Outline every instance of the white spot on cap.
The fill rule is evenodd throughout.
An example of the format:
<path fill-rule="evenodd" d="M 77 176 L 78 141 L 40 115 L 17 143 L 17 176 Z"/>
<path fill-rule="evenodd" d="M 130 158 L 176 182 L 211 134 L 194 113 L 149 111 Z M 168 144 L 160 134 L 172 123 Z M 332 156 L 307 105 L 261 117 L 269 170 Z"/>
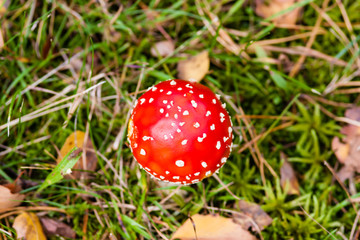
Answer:
<path fill-rule="evenodd" d="M 141 149 L 140 152 L 140 154 L 145 156 L 146 154 L 145 150 L 143 149 Z"/>
<path fill-rule="evenodd" d="M 210 116 L 211 114 L 211 112 L 209 111 L 206 112 L 206 117 Z"/>
<path fill-rule="evenodd" d="M 212 124 L 210 127 L 211 130 L 215 130 L 215 124 Z"/>
<path fill-rule="evenodd" d="M 197 108 L 197 102 L 196 104 L 195 100 L 191 100 L 191 103 L 194 108 Z"/>
<path fill-rule="evenodd" d="M 160 92 L 163 92 L 165 90 L 161 89 L 160 88 Z"/>
<path fill-rule="evenodd" d="M 202 94 L 199 95 L 200 98 L 204 98 L 204 95 Z"/>
<path fill-rule="evenodd" d="M 143 136 L 143 138 L 141 138 L 145 141 L 150 140 L 154 140 L 152 137 L 148 136 Z"/>
<path fill-rule="evenodd" d="M 207 135 L 206 136 L 206 132 L 205 134 L 204 132 L 202 137 L 198 137 L 197 140 L 200 142 L 202 142 Z"/>
<path fill-rule="evenodd" d="M 201 164 L 205 169 L 207 167 L 207 163 L 206 162 L 202 162 Z M 195 174 L 194 173 L 194 175 L 195 175 Z"/>
<path fill-rule="evenodd" d="M 164 173 L 168 174 L 171 172 L 167 171 Z"/>
<path fill-rule="evenodd" d="M 213 104 L 216 104 L 216 99 L 214 99 L 212 100 Z"/>
<path fill-rule="evenodd" d="M 191 183 L 195 183 L 199 182 L 199 179 L 195 179 L 191 181 L 193 182 Z"/>
<path fill-rule="evenodd" d="M 196 124 L 195 122 L 193 126 L 196 128 L 199 128 L 200 126 L 200 125 L 197 121 Z"/>
<path fill-rule="evenodd" d="M 215 94 L 218 99 L 219 99 L 219 101 L 221 96 L 219 94 Z"/>
<path fill-rule="evenodd" d="M 225 142 L 230 138 L 227 137 L 223 137 L 223 141 Z"/>
<path fill-rule="evenodd" d="M 191 91 L 190 89 L 189 93 L 193 93 L 192 89 Z"/>
<path fill-rule="evenodd" d="M 228 130 L 229 136 L 232 132 L 232 128 L 230 127 L 228 127 Z"/>
<path fill-rule="evenodd" d="M 221 112 L 220 115 L 220 121 L 223 122 L 225 121 L 224 115 L 225 117 L 224 113 Z"/>
<path fill-rule="evenodd" d="M 221 147 L 221 142 L 219 141 L 217 141 L 216 148 L 219 150 Z"/>
<path fill-rule="evenodd" d="M 180 122 L 179 125 L 182 126 L 186 123 L 184 122 Z"/>
<path fill-rule="evenodd" d="M 187 178 L 185 179 L 190 180 L 190 177 L 188 176 L 185 177 Z"/>
<path fill-rule="evenodd" d="M 174 114 L 174 118 L 177 119 L 178 119 L 178 114 Z"/>
<path fill-rule="evenodd" d="M 146 101 L 143 97 L 141 100 L 140 98 L 140 104 L 142 104 Z"/>
<path fill-rule="evenodd" d="M 187 141 L 186 139 L 182 141 L 181 144 L 184 145 L 188 142 Z"/>
<path fill-rule="evenodd" d="M 210 176 L 212 172 L 211 171 L 207 171 L 205 174 L 206 176 Z"/>
<path fill-rule="evenodd" d="M 147 167 L 145 167 L 146 172 L 147 171 L 151 171 L 151 169 Z"/>
<path fill-rule="evenodd" d="M 180 177 L 178 176 L 173 176 L 173 179 L 180 179 Z"/>
<path fill-rule="evenodd" d="M 185 165 L 185 164 L 183 160 L 176 160 L 175 164 L 177 165 L 175 166 L 182 167 Z"/>
<path fill-rule="evenodd" d="M 164 113 L 164 109 L 162 108 L 161 107 L 159 111 L 161 112 L 159 113 Z"/>
<path fill-rule="evenodd" d="M 174 104 L 174 101 L 170 101 L 171 106 L 175 105 Z"/>
<path fill-rule="evenodd" d="M 200 174 L 200 172 L 196 172 L 195 174 L 194 172 L 194 176 L 199 176 Z"/>
<path fill-rule="evenodd" d="M 153 86 L 152 89 L 152 91 L 156 91 L 157 89 L 157 87 Z"/>
<path fill-rule="evenodd" d="M 149 100 L 149 104 L 150 103 L 154 101 L 154 98 L 150 98 Z"/>
<path fill-rule="evenodd" d="M 181 107 L 179 106 L 177 106 L 179 112 L 181 112 Z"/>
<path fill-rule="evenodd" d="M 223 103 L 222 106 L 224 108 L 226 108 L 226 103 Z"/>
<path fill-rule="evenodd" d="M 134 143 L 134 148 L 137 148 L 138 146 L 138 144 L 136 143 Z"/>
<path fill-rule="evenodd" d="M 181 91 L 182 89 L 180 86 L 177 90 Z"/>
<path fill-rule="evenodd" d="M 167 108 L 170 109 L 172 107 L 169 105 L 167 105 Z"/>
<path fill-rule="evenodd" d="M 186 87 L 192 89 L 193 88 L 190 84 L 186 84 Z"/>
<path fill-rule="evenodd" d="M 167 140 L 168 138 L 168 136 L 166 135 L 164 135 L 164 139 Z"/>
<path fill-rule="evenodd" d="M 168 90 L 167 95 L 171 95 L 172 93 L 173 92 L 169 91 Z"/>
<path fill-rule="evenodd" d="M 170 85 L 176 85 L 176 81 L 172 80 L 170 83 Z"/>
<path fill-rule="evenodd" d="M 164 176 L 160 176 L 161 179 L 165 179 L 165 177 Z"/>
<path fill-rule="evenodd" d="M 177 129 L 177 132 L 180 133 L 182 131 L 179 129 Z"/>
<path fill-rule="evenodd" d="M 165 117 L 169 117 L 169 113 L 166 113 Z"/>
<path fill-rule="evenodd" d="M 177 125 L 173 122 L 172 121 L 171 126 L 175 127 Z"/>
<path fill-rule="evenodd" d="M 184 117 L 186 115 L 189 115 L 189 113 L 186 109 L 183 113 Z"/>
<path fill-rule="evenodd" d="M 163 103 L 166 104 L 167 104 L 168 101 L 167 100 L 163 100 Z"/>
<path fill-rule="evenodd" d="M 216 167 L 220 167 L 220 164 L 217 164 Z"/>
<path fill-rule="evenodd" d="M 221 159 L 221 163 L 226 163 L 227 159 L 228 158 L 224 157 Z"/>

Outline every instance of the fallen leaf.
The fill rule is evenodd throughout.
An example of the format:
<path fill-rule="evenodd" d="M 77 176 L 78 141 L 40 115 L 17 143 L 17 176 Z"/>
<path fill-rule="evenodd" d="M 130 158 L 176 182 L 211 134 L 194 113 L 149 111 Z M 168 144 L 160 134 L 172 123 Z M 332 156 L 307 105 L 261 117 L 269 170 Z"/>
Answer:
<path fill-rule="evenodd" d="M 177 239 L 186 240 L 195 240 L 193 239 L 202 240 L 240 240 L 255 240 L 256 238 L 247 231 L 243 229 L 240 225 L 235 223 L 232 219 L 223 217 L 218 215 L 202 215 L 196 214 L 189 219 L 176 231 L 171 239 L 173 240 Z M 196 230 L 196 236 L 195 233 L 195 228 Z"/>
<path fill-rule="evenodd" d="M 271 224 L 273 220 L 272 219 L 264 210 L 262 210 L 260 206 L 254 203 L 251 203 L 243 200 L 239 200 L 237 204 L 237 207 L 240 211 L 242 213 L 248 217 L 246 217 L 240 214 L 234 216 L 237 222 L 239 222 L 245 229 L 249 229 L 250 227 L 253 232 L 258 231 L 257 227 L 261 230 L 262 230 L 267 226 Z M 255 223 L 257 226 L 253 225 Z"/>
<path fill-rule="evenodd" d="M 150 51 L 151 55 L 155 57 L 162 56 L 160 57 L 165 57 L 173 53 L 175 49 L 174 43 L 172 41 L 164 40 L 166 41 L 161 41 L 154 44 Z"/>
<path fill-rule="evenodd" d="M 178 74 L 178 78 L 181 79 L 193 81 L 198 82 L 202 80 L 208 72 L 209 70 L 210 65 L 210 61 L 209 56 L 207 51 L 204 51 L 200 53 L 185 60 L 179 61 L 177 66 Z"/>
<path fill-rule="evenodd" d="M 23 212 L 15 218 L 13 225 L 13 227 L 16 231 L 17 235 L 17 239 L 36 240 L 46 240 L 46 238 L 41 225 L 39 219 L 34 213 L 28 212 Z"/>
<path fill-rule="evenodd" d="M 287 158 L 284 153 L 281 153 L 281 159 L 283 159 L 283 164 L 280 169 L 280 176 L 281 174 L 280 181 L 281 185 L 283 189 L 283 190 L 287 192 L 287 194 L 300 194 L 299 188 L 299 184 L 295 174 L 295 172 L 293 168 L 289 162 L 288 162 Z"/>
<path fill-rule="evenodd" d="M 68 152 L 75 147 L 81 148 L 83 151 L 83 155 L 86 151 L 85 160 L 82 155 L 79 160 L 73 168 L 74 171 L 70 175 L 77 179 L 86 179 L 90 176 L 88 171 L 96 171 L 97 159 L 96 154 L 95 154 L 93 145 L 90 138 L 87 139 L 86 147 L 84 145 L 85 137 L 85 133 L 81 131 L 77 131 L 69 135 L 61 149 L 60 154 L 57 159 L 57 163 L 59 163 Z M 75 171 L 80 170 L 82 171 Z"/>
<path fill-rule="evenodd" d="M 76 238 L 76 234 L 74 230 L 68 225 L 60 221 L 45 217 L 41 217 L 40 220 L 44 231 L 47 236 L 59 236 L 67 238 L 75 239 Z"/>
<path fill-rule="evenodd" d="M 11 2 L 10 0 L 0 0 L 0 15 L 4 14 L 7 10 Z"/>
<path fill-rule="evenodd" d="M 341 141 L 339 137 L 335 137 L 332 141 L 332 148 L 337 158 L 344 166 L 337 174 L 339 178 L 342 182 L 349 178 L 353 176 L 355 172 L 360 173 L 360 155 L 358 149 L 360 145 L 360 127 L 352 125 L 345 125 L 340 131 L 345 137 Z M 356 107 L 346 110 L 345 117 L 355 120 L 360 121 L 360 107 Z"/>
<path fill-rule="evenodd" d="M 22 189 L 17 185 L 15 184 L 7 184 L 5 185 L 0 185 L 0 210 L 3 209 L 14 207 L 15 207 L 21 204 L 21 203 L 25 197 L 25 195 L 17 193 Z"/>
<path fill-rule="evenodd" d="M 291 6 L 297 2 L 297 0 L 256 0 L 255 4 L 256 6 L 256 14 L 264 18 L 268 18 L 278 13 L 287 9 Z M 275 23 L 288 24 L 292 25 L 296 24 L 297 19 L 300 13 L 301 8 L 299 7 L 298 7 L 289 12 L 286 13 L 276 17 L 271 20 Z"/>

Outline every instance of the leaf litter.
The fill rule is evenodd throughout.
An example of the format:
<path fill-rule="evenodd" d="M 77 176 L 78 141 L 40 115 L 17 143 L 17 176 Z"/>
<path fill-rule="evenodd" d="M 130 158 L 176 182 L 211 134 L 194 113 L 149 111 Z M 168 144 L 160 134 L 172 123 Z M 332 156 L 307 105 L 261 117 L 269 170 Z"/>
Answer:
<path fill-rule="evenodd" d="M 236 223 L 230 218 L 226 218 L 219 215 L 203 215 L 197 214 L 186 220 L 182 226 L 175 232 L 171 239 L 191 240 L 195 239 L 200 240 L 220 240 L 218 239 L 227 240 L 254 240 L 257 238 L 249 232 L 243 229 L 240 225 Z"/>
<path fill-rule="evenodd" d="M 150 51 L 152 56 L 157 57 L 159 56 L 164 57 L 168 56 L 174 52 L 175 50 L 175 46 L 173 42 L 174 41 L 165 40 L 164 41 L 160 41 L 155 43 L 153 47 L 152 47 Z"/>
<path fill-rule="evenodd" d="M 177 66 L 178 74 L 178 78 L 181 79 L 199 82 L 203 79 L 208 72 L 209 71 L 210 63 L 209 55 L 207 51 L 202 51 L 202 52 L 194 56 L 188 57 L 187 59 L 179 61 Z"/>
<path fill-rule="evenodd" d="M 256 14 L 264 18 L 268 18 L 275 15 L 276 14 L 280 14 L 280 12 L 285 11 L 291 7 L 291 6 L 297 2 L 297 0 L 270 0 L 272 1 L 264 0 L 256 0 L 255 2 L 256 6 L 255 10 Z M 300 7 L 294 9 L 289 12 L 282 14 L 271 19 L 272 22 L 277 23 L 293 25 L 297 23 L 296 22 L 299 16 L 301 9 Z"/>
<path fill-rule="evenodd" d="M 13 225 L 13 227 L 16 231 L 17 235 L 17 239 L 36 240 L 46 240 L 46 237 L 43 231 L 41 224 L 37 215 L 31 212 L 23 212 L 15 218 Z"/>
<path fill-rule="evenodd" d="M 46 217 L 41 217 L 40 220 L 43 227 L 43 229 L 46 235 L 50 237 L 51 236 L 59 236 L 67 238 L 74 239 L 76 238 L 76 234 L 74 230 L 68 225 L 60 221 L 56 220 Z"/>
<path fill-rule="evenodd" d="M 240 210 L 240 214 L 234 214 L 235 221 L 242 225 L 244 229 L 250 229 L 255 232 L 260 230 L 261 231 L 266 227 L 272 223 L 273 219 L 258 205 L 254 203 L 248 202 L 244 200 L 239 200 L 236 205 L 235 207 Z"/>
<path fill-rule="evenodd" d="M 295 172 L 292 166 L 287 159 L 287 156 L 283 153 L 281 153 L 281 158 L 283 161 L 283 163 L 280 169 L 280 182 L 281 186 L 286 193 L 290 195 L 294 194 L 299 195 L 300 193 L 298 180 L 296 176 Z"/>
<path fill-rule="evenodd" d="M 0 197 L 1 195 L 0 202 L 0 210 L 3 209 L 15 207 L 21 204 L 25 197 L 25 195 L 19 193 L 21 190 L 20 186 L 15 183 L 12 183 L 8 184 L 0 185 Z"/>
<path fill-rule="evenodd" d="M 341 182 L 343 182 L 347 179 L 354 177 L 355 172 L 360 173 L 360 153 L 359 155 L 360 147 L 360 127 L 352 125 L 345 125 L 339 132 L 344 135 L 341 141 L 339 137 L 334 137 L 332 141 L 332 149 L 340 163 L 344 165 L 337 174 Z M 360 121 L 360 107 L 349 108 L 345 113 L 345 117 L 353 120 Z"/>

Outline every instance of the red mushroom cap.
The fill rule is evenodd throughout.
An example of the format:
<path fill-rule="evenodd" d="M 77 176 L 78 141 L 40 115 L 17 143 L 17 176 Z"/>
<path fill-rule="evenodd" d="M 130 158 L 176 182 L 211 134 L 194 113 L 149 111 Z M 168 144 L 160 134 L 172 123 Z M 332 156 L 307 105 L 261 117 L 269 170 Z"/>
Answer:
<path fill-rule="evenodd" d="M 176 79 L 162 82 L 148 89 L 137 101 L 131 115 L 128 130 L 128 138 L 133 155 L 140 165 L 151 175 L 160 180 L 184 184 L 196 183 L 206 177 L 210 176 L 217 170 L 223 166 L 231 151 L 232 139 L 232 124 L 228 113 L 217 96 L 207 87 L 198 83 Z"/>

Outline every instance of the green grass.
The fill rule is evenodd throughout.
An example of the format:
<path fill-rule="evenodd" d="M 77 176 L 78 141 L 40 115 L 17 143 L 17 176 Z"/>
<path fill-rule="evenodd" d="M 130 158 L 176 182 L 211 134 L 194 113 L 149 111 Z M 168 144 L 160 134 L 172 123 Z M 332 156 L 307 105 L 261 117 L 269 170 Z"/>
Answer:
<path fill-rule="evenodd" d="M 222 27 L 246 32 L 246 36 L 242 37 L 230 34 L 235 43 L 244 46 L 243 52 L 249 54 L 249 60 L 224 48 L 203 24 L 210 20 L 209 15 L 201 16 L 194 1 L 123 1 L 121 12 L 117 15 L 119 8 L 117 1 L 23 1 L 13 0 L 4 13 L 0 13 L 1 32 L 5 43 L 0 54 L 0 183 L 15 180 L 20 174 L 24 186 L 25 206 L 45 205 L 64 209 L 68 215 L 68 224 L 78 233 L 78 238 L 95 239 L 107 238 L 111 233 L 119 239 L 157 239 L 170 238 L 173 233 L 190 214 L 211 212 L 208 206 L 216 207 L 225 217 L 221 209 L 233 210 L 237 200 L 229 191 L 237 197 L 259 204 L 275 221 L 261 232 L 263 239 L 341 239 L 350 237 L 356 213 L 343 188 L 334 180 L 334 176 L 323 163 L 327 161 L 333 167 L 339 169 L 338 162 L 331 149 L 331 141 L 334 136 L 340 136 L 339 129 L 345 124 L 322 112 L 323 108 L 342 118 L 345 108 L 308 101 L 305 96 L 317 96 L 326 90 L 333 78 L 346 77 L 358 69 L 352 68 L 359 59 L 359 52 L 351 52 L 356 41 L 360 45 L 360 1 L 342 1 L 353 26 L 352 33 L 347 29 L 336 1 L 331 1 L 326 12 L 351 42 L 345 43 L 326 20 L 321 21 L 324 33 L 316 37 L 312 49 L 348 63 L 345 67 L 333 64 L 317 56 L 307 57 L 296 77 L 290 77 L 286 64 L 265 63 L 260 59 L 267 57 L 276 60 L 285 55 L 291 68 L 300 56 L 275 51 L 269 52 L 263 46 L 251 51 L 251 46 L 261 40 L 282 38 L 306 32 L 308 30 L 295 30 L 264 24 L 264 20 L 256 15 L 251 1 L 212 1 L 209 11 L 218 16 Z M 202 82 L 216 92 L 221 92 L 230 97 L 227 108 L 232 117 L 235 132 L 234 147 L 230 159 L 218 175 L 224 184 L 229 184 L 228 191 L 213 177 L 193 185 L 181 187 L 181 194 L 175 193 L 166 202 L 161 201 L 175 190 L 178 186 L 163 186 L 148 176 L 135 162 L 126 141 L 127 118 L 137 86 L 141 79 L 140 91 L 154 84 L 177 76 L 176 64 L 181 58 L 180 53 L 197 53 L 208 49 L 211 62 L 210 71 Z M 87 130 L 98 154 L 98 171 L 91 174 L 90 179 L 84 181 L 64 179 L 36 192 L 54 167 L 57 152 L 69 134 L 76 130 Z M 256 163 L 260 153 L 279 177 L 282 162 L 280 153 L 285 153 L 295 170 L 299 181 L 300 195 L 288 195 L 280 186 L 280 180 L 265 167 L 263 175 Z M 150 49 L 155 42 L 165 39 L 160 30 L 161 27 L 175 41 L 176 51 L 170 57 L 160 58 L 151 56 Z M 322 1 L 299 1 L 304 8 L 297 25 L 314 26 L 318 15 L 311 4 L 321 6 Z M 322 97 L 327 100 L 358 105 L 358 94 L 337 94 L 333 92 Z M 96 89 L 85 92 L 80 104 L 68 120 L 69 104 L 74 103 L 74 98 L 60 101 L 97 85 Z M 254 145 L 238 154 L 239 149 L 252 139 L 254 134 L 266 133 L 257 143 L 259 153 L 253 152 Z M 285 49 L 306 45 L 308 38 L 273 45 Z M 239 120 L 240 108 L 246 115 L 279 116 L 273 120 L 267 118 Z M 14 216 L 0 219 L 0 228 L 10 232 Z M 291 126 L 277 131 L 271 131 L 285 122 L 284 117 L 293 121 Z M 47 216 L 56 219 L 65 219 L 67 215 L 48 211 Z M 356 178 L 351 195 L 355 198 L 360 187 Z M 1 154 L 8 147 L 15 148 L 21 145 L 17 150 Z M 18 119 L 9 129 L 6 124 Z M 34 141 L 48 135 L 44 141 Z M 359 74 L 351 80 L 359 81 Z M 130 65 L 139 65 L 143 68 L 134 68 Z M 353 184 L 346 181 L 346 188 Z"/>

